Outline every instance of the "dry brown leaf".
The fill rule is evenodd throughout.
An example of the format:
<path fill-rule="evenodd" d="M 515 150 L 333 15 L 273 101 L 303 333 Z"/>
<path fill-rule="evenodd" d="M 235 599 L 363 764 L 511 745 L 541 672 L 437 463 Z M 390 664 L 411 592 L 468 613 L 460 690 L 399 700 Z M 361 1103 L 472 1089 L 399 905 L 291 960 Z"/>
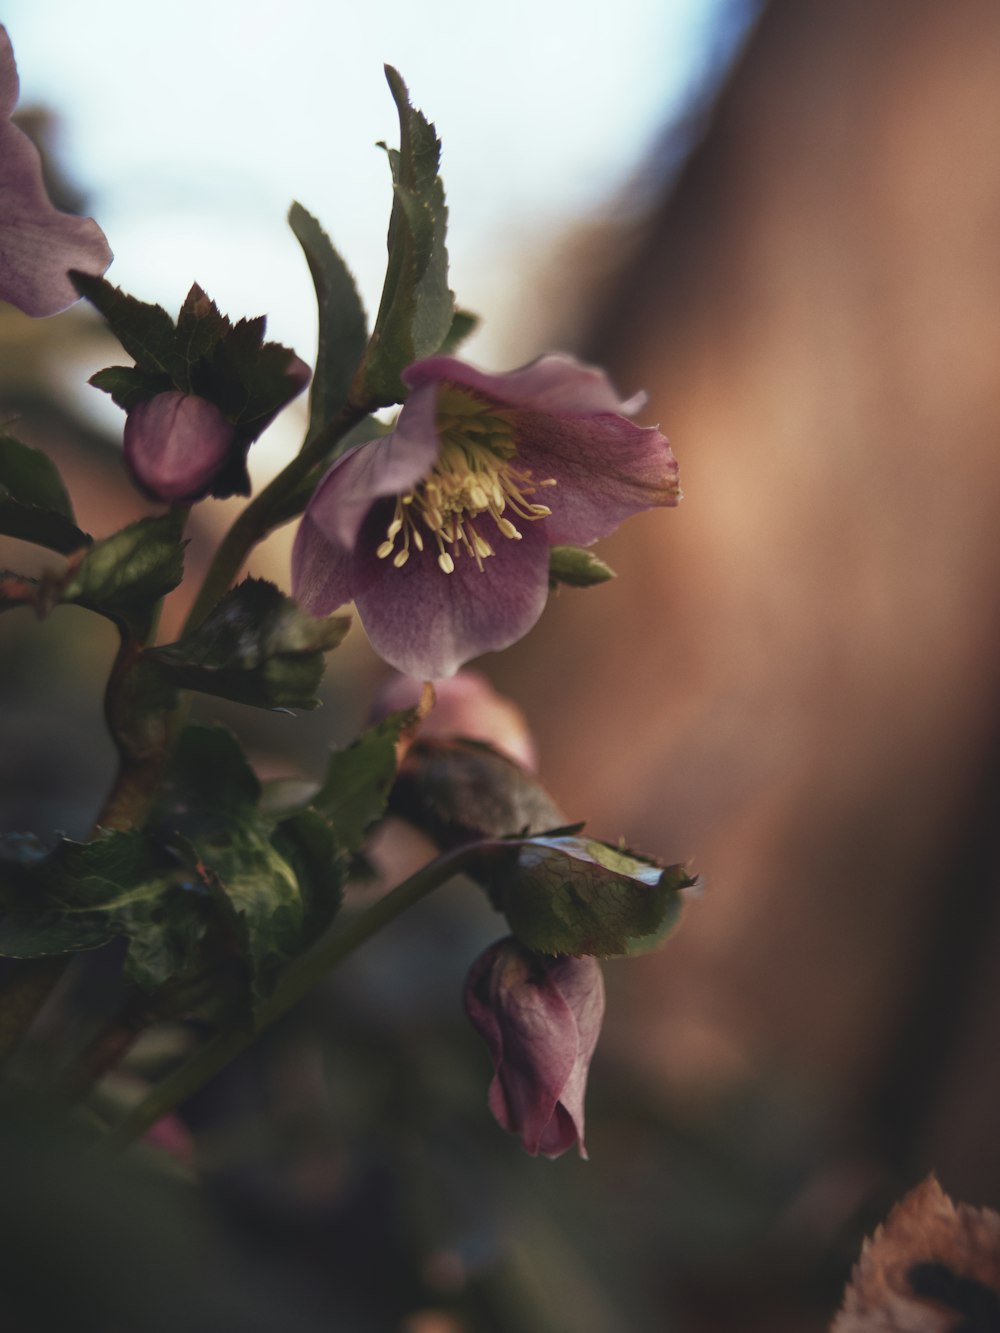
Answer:
<path fill-rule="evenodd" d="M 871 1239 L 866 1241 L 830 1333 L 1000 1333 L 1000 1214 L 991 1210 L 953 1204 L 932 1175 L 901 1199 Z"/>

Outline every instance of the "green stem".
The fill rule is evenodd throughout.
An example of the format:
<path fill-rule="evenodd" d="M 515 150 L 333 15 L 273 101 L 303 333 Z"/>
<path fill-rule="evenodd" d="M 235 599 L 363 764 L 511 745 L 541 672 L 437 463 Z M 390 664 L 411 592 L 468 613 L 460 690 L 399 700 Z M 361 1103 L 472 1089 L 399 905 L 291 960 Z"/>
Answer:
<path fill-rule="evenodd" d="M 369 408 L 348 403 L 338 414 L 247 506 L 236 519 L 220 546 L 185 623 L 184 633 L 196 627 L 233 583 L 251 550 L 271 531 L 300 514 L 309 498 L 309 490 L 302 484 L 328 457 L 333 448 L 349 431 L 369 414 Z"/>
<path fill-rule="evenodd" d="M 314 947 L 291 964 L 256 1013 L 253 1028 L 242 1027 L 220 1032 L 159 1084 L 110 1132 L 109 1141 L 123 1148 L 147 1131 L 156 1121 L 189 1098 L 254 1040 L 258 1034 L 300 1001 L 332 969 L 390 921 L 466 868 L 481 852 L 480 844 L 471 844 L 452 851 L 427 864 L 341 928 L 335 929 Z"/>

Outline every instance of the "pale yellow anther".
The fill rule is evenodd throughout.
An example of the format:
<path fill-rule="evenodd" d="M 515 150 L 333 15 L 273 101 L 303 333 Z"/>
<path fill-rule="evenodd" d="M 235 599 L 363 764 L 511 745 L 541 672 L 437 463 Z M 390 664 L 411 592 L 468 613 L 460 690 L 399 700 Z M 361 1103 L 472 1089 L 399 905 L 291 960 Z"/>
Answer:
<path fill-rule="evenodd" d="M 529 499 L 539 488 L 557 485 L 554 478 L 535 480 L 529 469 L 518 466 L 514 425 L 504 409 L 484 401 L 469 391 L 442 386 L 439 394 L 438 425 L 440 448 L 433 469 L 424 481 L 396 499 L 395 510 L 377 554 L 382 560 L 392 555 L 394 567 L 401 568 L 410 559 L 411 547 L 423 553 L 428 534 L 437 547 L 436 562 L 444 573 L 451 574 L 463 550 L 482 572 L 484 560 L 496 551 L 478 527 L 479 520 L 491 524 L 504 539 L 521 540 L 522 534 L 506 514 L 523 522 L 547 518 L 552 510 Z"/>

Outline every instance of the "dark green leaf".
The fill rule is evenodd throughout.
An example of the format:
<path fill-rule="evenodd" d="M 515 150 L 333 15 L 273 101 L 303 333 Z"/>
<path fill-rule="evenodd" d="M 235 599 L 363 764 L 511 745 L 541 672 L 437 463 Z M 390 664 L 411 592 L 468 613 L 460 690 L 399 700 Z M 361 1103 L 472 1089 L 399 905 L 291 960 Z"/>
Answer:
<path fill-rule="evenodd" d="M 175 362 L 175 325 L 169 314 L 160 306 L 142 302 L 123 292 L 105 279 L 73 271 L 70 275 L 80 295 L 88 299 L 104 317 L 127 353 L 132 356 L 140 369 L 172 376 Z"/>
<path fill-rule="evenodd" d="M 126 412 L 162 392 L 170 390 L 174 382 L 165 374 L 147 371 L 136 367 L 112 366 L 96 373 L 88 380 L 91 385 L 110 395 L 114 402 Z"/>
<path fill-rule="evenodd" d="M 614 571 L 603 561 L 587 549 L 570 546 L 553 546 L 550 550 L 549 577 L 550 585 L 564 584 L 571 587 L 584 588 L 594 586 L 616 577 Z"/>
<path fill-rule="evenodd" d="M 289 223 L 304 252 L 316 291 L 319 320 L 318 351 L 311 392 L 309 438 L 315 437 L 336 415 L 347 401 L 348 392 L 368 341 L 367 320 L 352 275 L 317 220 L 297 202 L 292 204 L 289 214 Z"/>
<path fill-rule="evenodd" d="M 331 825 L 315 810 L 304 810 L 282 821 L 273 834 L 272 841 L 277 851 L 292 868 L 298 881 L 303 903 L 303 942 L 309 942 L 329 925 L 340 906 L 347 867 L 346 858 L 336 844 Z"/>
<path fill-rule="evenodd" d="M 446 224 L 447 218 L 443 184 L 438 173 L 440 146 L 433 125 L 409 103 L 407 88 L 398 73 L 387 65 L 385 74 L 400 117 L 400 150 L 388 150 L 394 190 L 388 237 L 388 261 L 384 288 L 371 342 L 358 376 L 357 399 L 380 407 L 402 401 L 405 393 L 399 373 L 414 360 L 438 351 L 452 327 L 454 304 L 447 280 Z"/>
<path fill-rule="evenodd" d="M 369 829 L 385 812 L 389 792 L 395 779 L 397 769 L 396 746 L 404 733 L 415 726 L 420 716 L 419 709 L 410 709 L 390 714 L 351 745 L 330 755 L 323 784 L 312 800 L 313 807 L 331 824 L 337 844 L 349 854 L 360 848 Z"/>
<path fill-rule="evenodd" d="M 472 312 L 460 309 L 456 309 L 453 316 L 451 326 L 439 350 L 441 355 L 453 355 L 464 342 L 469 337 L 478 329 L 481 323 L 480 317 Z"/>
<path fill-rule="evenodd" d="M 176 685 L 264 708 L 314 708 L 318 702 L 315 696 L 324 668 L 324 653 L 337 646 L 348 629 L 348 617 L 318 619 L 308 615 L 269 582 L 249 578 L 226 595 L 199 626 L 179 642 L 149 651 L 149 656 L 161 665 Z"/>
<path fill-rule="evenodd" d="M 261 794 L 261 786 L 235 737 L 227 728 L 217 725 L 187 725 L 179 738 L 163 781 L 157 809 L 157 818 L 173 827 L 181 828 L 193 840 L 200 829 L 215 827 L 220 815 L 244 816 L 256 808 Z"/>
<path fill-rule="evenodd" d="M 88 544 L 91 538 L 76 526 L 69 498 L 55 465 L 44 453 L 28 446 L 9 436 L 0 436 L 0 534 L 26 540 L 66 554 Z"/>
<path fill-rule="evenodd" d="M 529 948 L 545 954 L 589 954 L 604 957 L 644 951 L 662 941 L 676 923 L 682 902 L 681 891 L 695 883 L 682 866 L 663 867 L 610 845 L 580 837 L 541 837 L 517 842 L 488 870 L 491 895 L 519 940 Z"/>
<path fill-rule="evenodd" d="M 141 519 L 95 545 L 89 550 L 62 589 L 62 601 L 80 605 L 112 617 L 143 613 L 180 583 L 183 573 L 182 516 L 172 511 L 165 515 Z"/>

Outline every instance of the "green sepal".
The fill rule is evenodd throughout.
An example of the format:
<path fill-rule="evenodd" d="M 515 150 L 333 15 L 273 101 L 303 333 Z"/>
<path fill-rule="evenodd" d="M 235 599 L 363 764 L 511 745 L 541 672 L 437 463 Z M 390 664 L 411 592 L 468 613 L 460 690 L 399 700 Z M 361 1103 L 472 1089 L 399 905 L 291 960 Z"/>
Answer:
<path fill-rule="evenodd" d="M 346 748 L 330 753 L 323 782 L 309 804 L 329 822 L 339 847 L 350 854 L 360 849 L 370 828 L 383 816 L 397 771 L 397 746 L 401 738 L 416 726 L 422 714 L 420 707 L 391 713 Z"/>
<path fill-rule="evenodd" d="M 346 403 L 351 384 L 368 342 L 367 319 L 352 274 L 317 220 L 299 203 L 293 202 L 288 215 L 289 224 L 302 249 L 311 273 L 317 299 L 319 328 L 316 364 L 311 387 L 308 441 L 316 437 L 336 416 Z"/>
<path fill-rule="evenodd" d="M 386 65 L 386 76 L 400 118 L 400 150 L 387 150 L 393 181 L 393 201 L 388 234 L 388 261 L 382 297 L 371 341 L 351 393 L 353 400 L 374 407 L 400 403 L 406 395 L 399 373 L 413 361 L 437 352 L 453 327 L 454 297 L 448 286 L 448 264 L 446 246 L 447 211 L 443 185 L 439 174 L 440 144 L 432 124 L 410 105 L 406 84 L 394 69 Z"/>
<path fill-rule="evenodd" d="M 127 412 L 156 395 L 174 387 L 172 379 L 165 374 L 144 370 L 137 367 L 112 366 L 97 372 L 88 380 L 89 384 L 108 394 L 117 405 Z"/>
<path fill-rule="evenodd" d="M 506 917 L 512 932 L 526 947 L 547 955 L 589 955 L 608 957 L 646 951 L 662 942 L 677 923 L 682 902 L 681 890 L 691 888 L 695 882 L 682 866 L 665 867 L 608 844 L 577 836 L 552 836 L 513 841 L 505 851 L 498 843 L 494 857 L 487 858 L 486 870 L 491 898 Z"/>
<path fill-rule="evenodd" d="M 588 549 L 565 545 L 551 547 L 549 554 L 549 580 L 551 588 L 560 584 L 580 588 L 595 586 L 616 577 L 615 572 L 603 561 Z"/>
<path fill-rule="evenodd" d="M 485 838 L 498 838 L 539 833 L 564 824 L 566 818 L 536 778 L 517 763 L 480 741 L 456 738 L 417 740 L 408 751 L 390 797 L 389 810 L 416 826 L 444 850 Z"/>
<path fill-rule="evenodd" d="M 268 581 L 249 578 L 225 595 L 200 625 L 176 643 L 149 650 L 148 657 L 157 663 L 177 687 L 196 690 L 258 707 L 312 709 L 319 704 L 316 694 L 325 666 L 324 654 L 340 644 L 351 622 L 348 617 L 315 618 L 302 611 L 295 602 Z"/>
<path fill-rule="evenodd" d="M 91 537 L 76 526 L 70 500 L 55 464 L 41 451 L 30 447 L 10 436 L 2 435 L 0 439 L 0 534 L 31 542 L 66 555 L 90 543 Z"/>
<path fill-rule="evenodd" d="M 140 301 L 124 292 L 105 279 L 73 270 L 70 277 L 80 295 L 90 301 L 105 319 L 124 349 L 142 370 L 173 377 L 175 357 L 175 327 L 172 318 L 161 306 Z"/>
<path fill-rule="evenodd" d="M 82 606 L 117 620 L 147 617 L 153 605 L 180 583 L 183 575 L 183 515 L 176 510 L 163 515 L 141 519 L 91 547 L 62 585 L 59 601 Z"/>

